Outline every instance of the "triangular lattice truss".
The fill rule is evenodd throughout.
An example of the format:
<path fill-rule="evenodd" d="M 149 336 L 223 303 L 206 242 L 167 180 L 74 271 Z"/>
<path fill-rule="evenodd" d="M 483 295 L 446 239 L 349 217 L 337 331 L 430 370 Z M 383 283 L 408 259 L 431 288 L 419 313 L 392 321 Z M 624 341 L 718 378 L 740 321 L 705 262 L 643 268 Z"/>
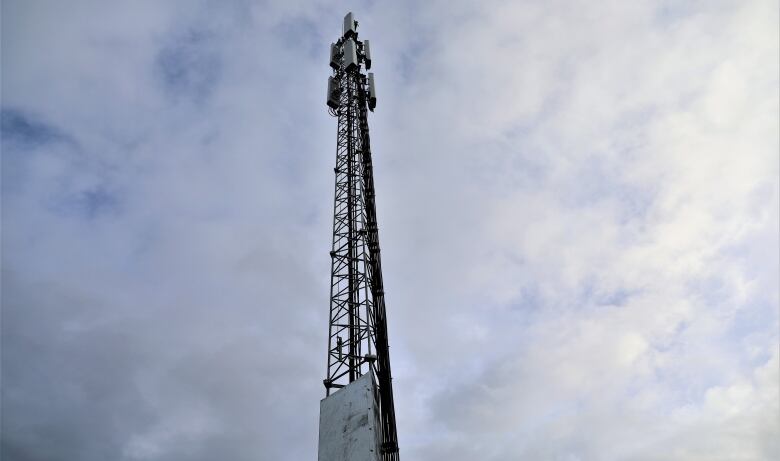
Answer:
<path fill-rule="evenodd" d="M 337 158 L 335 171 L 335 194 L 332 257 L 328 362 L 327 376 L 324 381 L 327 396 L 334 389 L 343 387 L 371 370 L 377 377 L 382 432 L 381 457 L 382 461 L 398 461 L 398 452 L 382 276 L 367 112 L 374 109 L 376 102 L 373 74 L 362 71 L 371 67 L 371 55 L 368 40 L 358 40 L 357 23 L 350 12 L 345 18 L 343 33 L 337 42 L 331 45 L 331 65 L 334 75 L 329 78 L 327 103 L 331 114 L 338 117 L 337 146 Z"/>

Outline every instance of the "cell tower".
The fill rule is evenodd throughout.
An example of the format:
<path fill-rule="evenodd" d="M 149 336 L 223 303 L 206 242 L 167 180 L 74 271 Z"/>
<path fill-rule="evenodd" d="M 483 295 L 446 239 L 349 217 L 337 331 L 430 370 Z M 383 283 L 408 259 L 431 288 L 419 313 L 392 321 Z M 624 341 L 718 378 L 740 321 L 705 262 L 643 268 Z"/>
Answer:
<path fill-rule="evenodd" d="M 338 118 L 333 232 L 329 330 L 329 341 L 327 357 L 326 398 L 321 402 L 319 459 L 399 461 L 382 273 L 375 204 L 375 194 L 367 112 L 376 106 L 374 74 L 362 72 L 371 68 L 371 56 L 369 40 L 358 40 L 357 22 L 351 12 L 345 16 L 342 36 L 330 46 L 330 65 L 334 74 L 328 79 L 327 100 L 330 114 Z M 353 419 L 367 422 L 365 426 L 349 423 Z M 357 418 L 363 412 L 370 418 Z M 355 455 L 333 454 L 344 451 Z M 354 430 L 354 436 L 343 435 Z M 363 443 L 367 454 L 361 452 Z"/>

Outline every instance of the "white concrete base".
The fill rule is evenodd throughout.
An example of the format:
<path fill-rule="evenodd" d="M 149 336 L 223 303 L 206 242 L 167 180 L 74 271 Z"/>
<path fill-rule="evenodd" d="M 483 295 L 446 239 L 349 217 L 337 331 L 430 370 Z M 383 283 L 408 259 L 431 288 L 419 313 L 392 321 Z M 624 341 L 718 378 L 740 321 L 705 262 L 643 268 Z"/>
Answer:
<path fill-rule="evenodd" d="M 319 444 L 318 461 L 379 461 L 379 418 L 373 374 L 369 372 L 353 382 L 322 400 L 320 406 Z"/>

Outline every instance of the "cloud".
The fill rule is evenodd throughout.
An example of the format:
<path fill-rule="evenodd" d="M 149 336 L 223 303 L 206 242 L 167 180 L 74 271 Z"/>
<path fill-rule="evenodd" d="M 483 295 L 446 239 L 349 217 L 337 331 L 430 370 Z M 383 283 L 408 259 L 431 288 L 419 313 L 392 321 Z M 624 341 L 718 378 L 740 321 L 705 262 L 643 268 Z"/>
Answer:
<path fill-rule="evenodd" d="M 138 2 L 112 5 L 87 1 L 68 4 L 9 2 L 3 4 L 2 214 L 3 459 L 94 460 L 304 459 L 315 455 L 325 357 L 335 123 L 323 105 L 327 46 L 338 34 L 343 13 L 354 7 L 362 35 L 371 39 L 380 102 L 371 122 L 401 456 L 429 460 L 622 460 L 773 459 L 780 456 L 778 375 L 778 87 L 777 4 L 772 1 L 707 3 L 465 2 L 333 4 L 322 2 Z"/>
<path fill-rule="evenodd" d="M 209 49 L 212 40 L 207 32 L 199 31 L 190 31 L 183 36 L 179 38 L 172 44 L 159 52 L 157 61 L 163 85 L 167 91 L 176 95 L 184 93 L 189 94 L 198 99 L 207 97 L 218 83 L 221 66 L 218 53 Z"/>

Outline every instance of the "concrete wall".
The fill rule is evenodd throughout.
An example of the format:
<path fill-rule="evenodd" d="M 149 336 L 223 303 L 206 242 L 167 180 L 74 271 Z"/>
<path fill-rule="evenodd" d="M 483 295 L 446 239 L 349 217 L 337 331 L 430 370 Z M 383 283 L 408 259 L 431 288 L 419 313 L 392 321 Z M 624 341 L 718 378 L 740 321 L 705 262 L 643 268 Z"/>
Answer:
<path fill-rule="evenodd" d="M 379 425 L 378 405 L 375 398 L 375 383 L 372 373 L 368 373 L 322 400 L 320 406 L 319 446 L 318 461 L 379 461 L 378 447 Z"/>

